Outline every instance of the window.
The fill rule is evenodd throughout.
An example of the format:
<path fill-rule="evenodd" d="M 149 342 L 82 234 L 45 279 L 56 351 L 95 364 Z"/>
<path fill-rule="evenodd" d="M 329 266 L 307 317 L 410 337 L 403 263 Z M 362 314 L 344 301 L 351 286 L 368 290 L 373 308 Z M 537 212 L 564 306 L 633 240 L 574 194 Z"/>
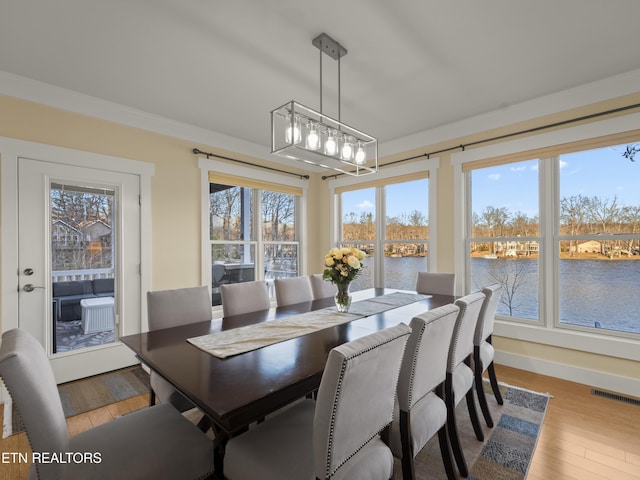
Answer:
<path fill-rule="evenodd" d="M 275 278 L 298 276 L 299 270 L 299 244 L 296 232 L 296 223 L 297 197 L 291 194 L 261 189 L 217 183 L 210 183 L 209 209 L 209 220 L 212 267 L 212 305 L 220 305 L 219 285 L 265 279 L 271 288 Z"/>
<path fill-rule="evenodd" d="M 365 268 L 353 283 L 352 289 L 358 290 L 380 285 L 390 288 L 414 290 L 418 271 L 426 271 L 429 236 L 428 225 L 429 181 L 426 177 L 363 189 L 346 191 L 341 194 L 342 216 L 342 228 L 341 245 L 354 246 L 365 251 L 370 257 L 365 263 Z"/>
<path fill-rule="evenodd" d="M 539 259 L 541 243 L 539 236 L 538 160 L 477 169 L 470 172 L 471 192 L 471 227 L 469 247 L 470 258 L 469 263 L 472 290 L 478 290 L 489 284 L 500 283 L 504 289 L 497 308 L 499 314 L 535 321 L 539 319 L 538 307 L 539 303 Z"/>
<path fill-rule="evenodd" d="M 617 143 L 615 136 L 611 140 L 601 139 L 587 148 L 584 143 L 564 146 L 554 154 L 535 160 L 485 166 L 466 165 L 469 196 L 468 242 L 470 291 L 490 283 L 501 282 L 505 289 L 497 313 L 518 321 L 532 321 L 558 328 L 583 330 L 618 335 L 635 335 L 640 333 L 640 316 L 635 288 L 640 282 L 640 193 L 637 187 L 640 165 L 628 157 L 638 143 Z M 554 320 L 543 318 L 544 307 Z"/>
<path fill-rule="evenodd" d="M 578 325 L 620 332 L 640 333 L 640 317 L 635 287 L 640 283 L 640 196 L 638 189 L 640 166 L 626 158 L 624 154 L 631 145 L 624 144 L 561 155 L 558 157 L 560 201 L 558 206 L 559 212 L 559 323 L 564 326 Z"/>
<path fill-rule="evenodd" d="M 355 291 L 374 287 L 375 281 L 375 271 L 376 237 L 376 188 L 366 188 L 365 189 L 349 191 L 342 193 L 341 203 L 342 207 L 342 229 L 341 246 L 356 247 L 366 252 L 369 258 L 364 263 L 364 267 L 352 283 L 351 289 Z"/>

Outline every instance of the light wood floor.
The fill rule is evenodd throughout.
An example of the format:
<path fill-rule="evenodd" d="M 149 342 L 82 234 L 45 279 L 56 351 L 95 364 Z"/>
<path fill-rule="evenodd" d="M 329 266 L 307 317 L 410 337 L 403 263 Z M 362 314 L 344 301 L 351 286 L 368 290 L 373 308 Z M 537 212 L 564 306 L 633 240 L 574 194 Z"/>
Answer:
<path fill-rule="evenodd" d="M 497 365 L 497 375 L 500 381 L 513 385 L 552 395 L 544 422 L 543 427 L 529 473 L 528 480 L 556 480 L 565 479 L 588 480 L 640 480 L 640 406 L 592 395 L 591 387 Z M 146 394 L 67 419 L 69 430 L 72 435 L 112 419 L 119 415 L 145 406 L 149 402 Z M 28 465 L 7 463 L 0 463 L 0 480 L 18 480 L 27 478 Z M 19 434 L 0 441 L 0 452 L 30 452 L 25 434 Z"/>

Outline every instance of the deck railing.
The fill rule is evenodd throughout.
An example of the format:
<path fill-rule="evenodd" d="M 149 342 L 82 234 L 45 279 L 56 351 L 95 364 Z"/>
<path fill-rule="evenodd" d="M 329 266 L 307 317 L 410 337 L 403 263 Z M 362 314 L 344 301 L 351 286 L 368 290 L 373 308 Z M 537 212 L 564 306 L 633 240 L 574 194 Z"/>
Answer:
<path fill-rule="evenodd" d="M 52 282 L 54 282 L 84 280 L 90 280 L 104 278 L 114 278 L 115 273 L 113 268 L 105 268 L 101 269 L 88 269 L 76 270 L 54 271 L 52 273 Z"/>

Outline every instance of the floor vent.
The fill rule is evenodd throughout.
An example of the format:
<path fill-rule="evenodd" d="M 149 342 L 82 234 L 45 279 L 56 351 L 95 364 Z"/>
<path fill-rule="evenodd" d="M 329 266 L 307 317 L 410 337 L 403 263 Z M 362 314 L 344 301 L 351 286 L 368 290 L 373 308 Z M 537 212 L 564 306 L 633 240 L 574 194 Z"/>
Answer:
<path fill-rule="evenodd" d="M 595 395 L 615 400 L 634 405 L 640 406 L 640 399 L 632 398 L 600 390 L 596 389 L 592 389 L 591 392 L 594 396 Z"/>

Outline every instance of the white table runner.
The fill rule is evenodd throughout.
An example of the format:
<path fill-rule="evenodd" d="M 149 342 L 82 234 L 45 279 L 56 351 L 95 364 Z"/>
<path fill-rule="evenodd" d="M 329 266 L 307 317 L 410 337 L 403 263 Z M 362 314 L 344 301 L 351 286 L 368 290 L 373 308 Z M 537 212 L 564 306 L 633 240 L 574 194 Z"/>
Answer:
<path fill-rule="evenodd" d="M 247 352 L 324 329 L 329 328 L 361 318 L 424 299 L 429 298 L 429 295 L 424 295 L 400 292 L 394 293 L 353 303 L 349 313 L 340 313 L 334 307 L 308 312 L 270 321 L 187 339 L 188 342 L 218 358 L 223 358 Z"/>

